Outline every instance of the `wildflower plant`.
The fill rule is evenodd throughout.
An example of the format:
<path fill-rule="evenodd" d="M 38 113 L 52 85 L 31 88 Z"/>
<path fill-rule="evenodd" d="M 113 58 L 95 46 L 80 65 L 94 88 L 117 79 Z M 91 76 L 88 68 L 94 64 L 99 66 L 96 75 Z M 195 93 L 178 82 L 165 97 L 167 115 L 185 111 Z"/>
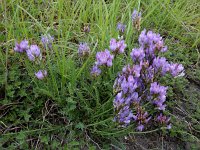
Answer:
<path fill-rule="evenodd" d="M 15 52 L 26 53 L 27 56 L 29 61 L 30 61 L 36 64 L 36 65 L 40 65 L 40 63 L 42 59 L 42 53 L 40 49 L 37 45 L 33 44 L 35 45 L 30 45 L 29 47 L 28 43 L 30 43 L 26 40 L 24 40 L 19 43 L 21 44 L 16 43 L 14 49 Z M 47 71 L 45 70 L 40 70 L 34 73 L 37 79 L 41 80 L 47 76 Z M 52 44 L 49 40 L 45 39 L 47 40 L 44 39 L 48 37 L 42 37 L 42 41 L 45 42 L 42 44 L 46 44 L 43 46 L 47 45 L 45 46 L 49 45 L 47 46 L 52 46 Z M 50 38 L 50 35 L 47 36 Z M 51 40 L 53 40 L 52 38 Z"/>
<path fill-rule="evenodd" d="M 163 115 L 167 106 L 166 103 L 167 91 L 168 87 L 164 86 L 159 83 L 159 79 L 167 74 L 170 74 L 174 77 L 178 76 L 185 70 L 181 64 L 174 64 L 169 62 L 163 57 L 159 57 L 159 53 L 166 52 L 167 48 L 164 44 L 162 37 L 158 34 L 154 33 L 150 31 L 143 30 L 138 39 L 140 48 L 134 48 L 130 54 L 132 60 L 132 64 L 129 64 L 123 67 L 122 72 L 118 76 L 115 81 L 113 88 L 116 96 L 113 102 L 115 112 L 115 116 L 114 121 L 118 122 L 120 126 L 125 127 L 132 123 L 136 123 L 136 130 L 143 131 L 151 122 L 155 125 L 159 123 L 166 126 L 169 130 L 171 127 L 170 118 L 164 115 Z"/>

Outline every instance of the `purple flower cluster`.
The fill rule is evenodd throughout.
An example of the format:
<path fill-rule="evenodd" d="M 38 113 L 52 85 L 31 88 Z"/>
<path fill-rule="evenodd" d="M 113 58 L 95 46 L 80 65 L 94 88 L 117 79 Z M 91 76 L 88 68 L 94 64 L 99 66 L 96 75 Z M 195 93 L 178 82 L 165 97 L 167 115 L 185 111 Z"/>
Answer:
<path fill-rule="evenodd" d="M 14 49 L 15 52 L 20 52 L 20 53 L 24 52 L 29 48 L 28 41 L 26 40 L 24 40 L 19 43 L 16 42 Z"/>
<path fill-rule="evenodd" d="M 91 75 L 95 77 L 99 76 L 101 73 L 101 69 L 96 65 L 94 65 L 91 70 Z"/>
<path fill-rule="evenodd" d="M 146 32 L 145 28 L 141 33 L 139 37 L 139 43 L 143 49 L 144 48 L 147 47 L 146 50 L 148 55 L 153 55 L 155 52 L 156 51 L 166 52 L 167 50 L 167 46 L 164 46 L 164 42 L 161 36 L 159 35 L 161 34 L 152 33 L 154 32 L 150 31 Z"/>
<path fill-rule="evenodd" d="M 96 60 L 95 64 L 92 69 L 91 71 L 91 75 L 96 77 L 96 76 L 100 75 L 101 71 L 102 70 L 98 67 L 103 66 L 110 67 L 112 66 L 112 62 L 114 58 L 114 55 L 111 54 L 109 50 L 105 49 L 105 51 L 97 52 L 96 56 Z"/>
<path fill-rule="evenodd" d="M 117 26 L 117 30 L 119 30 L 119 32 L 124 33 L 126 28 L 126 25 L 122 24 L 123 23 L 118 23 Z"/>
<path fill-rule="evenodd" d="M 89 55 L 90 53 L 90 48 L 87 43 L 80 43 L 79 45 L 78 52 L 80 57 L 84 57 Z"/>
<path fill-rule="evenodd" d="M 114 55 L 119 54 L 125 53 L 124 52 L 124 51 L 127 45 L 126 45 L 124 40 L 120 40 L 118 41 L 114 38 L 110 40 L 110 51 L 107 49 L 104 50 L 106 51 L 97 52 L 96 55 L 96 60 L 95 64 L 91 70 L 91 75 L 96 77 L 97 76 L 101 74 L 101 69 L 98 67 L 102 66 L 111 67 L 113 63 Z M 113 56 L 111 53 L 111 52 L 114 54 Z"/>
<path fill-rule="evenodd" d="M 167 87 L 159 85 L 157 82 L 152 82 L 154 83 L 151 83 L 150 89 L 150 93 L 153 97 L 153 103 L 156 105 L 159 110 L 165 110 L 166 104 L 163 103 L 166 101 Z"/>
<path fill-rule="evenodd" d="M 101 52 L 97 52 L 96 57 L 96 65 L 100 66 L 104 65 L 108 67 L 111 67 L 112 65 L 112 61 L 114 57 L 115 56 L 111 55 L 110 51 L 106 49 L 106 50 Z"/>
<path fill-rule="evenodd" d="M 151 121 L 156 120 L 163 125 L 167 125 L 168 128 L 170 128 L 169 123 L 169 119 L 166 119 L 167 117 L 163 115 L 155 119 L 155 114 L 158 113 L 164 112 L 167 105 L 165 104 L 167 92 L 168 87 L 163 86 L 158 83 L 160 77 L 161 77 L 168 73 L 175 77 L 179 76 L 184 70 L 183 66 L 181 64 L 177 64 L 169 63 L 166 58 L 157 56 L 159 52 L 166 52 L 167 48 L 159 34 L 156 34 L 151 31 L 147 32 L 147 34 L 145 29 L 139 37 L 140 48 L 134 48 L 130 54 L 133 61 L 133 65 L 126 65 L 116 79 L 113 87 L 115 92 L 117 93 L 113 103 L 116 114 L 115 119 L 116 122 L 123 126 L 128 126 L 132 122 L 137 122 L 137 127 L 136 129 L 140 131 L 144 130 L 146 124 L 147 124 Z M 153 108 L 155 112 L 152 117 L 145 109 L 146 105 L 148 105 L 148 108 Z"/>
<path fill-rule="evenodd" d="M 42 56 L 41 52 L 38 46 L 36 45 L 31 45 L 27 51 L 26 52 L 29 60 L 31 61 L 35 61 L 37 59 L 41 60 Z"/>
<path fill-rule="evenodd" d="M 110 41 L 110 49 L 113 53 L 118 54 L 124 53 L 124 51 L 127 46 L 128 45 L 126 45 L 124 40 L 121 40 L 117 41 L 116 39 L 112 38 Z"/>
<path fill-rule="evenodd" d="M 35 76 L 40 80 L 41 80 L 45 77 L 47 76 L 47 71 L 45 70 L 39 70 L 36 74 L 35 72 Z"/>
<path fill-rule="evenodd" d="M 27 56 L 30 61 L 35 62 L 35 61 L 40 62 L 42 58 L 42 54 L 39 47 L 36 45 L 30 45 L 29 47 L 28 42 L 27 40 L 24 40 L 19 43 L 21 44 L 16 43 L 14 49 L 15 52 L 21 52 L 19 53 L 26 52 Z M 45 70 L 41 71 L 40 69 L 39 71 L 35 73 L 35 76 L 39 79 L 41 80 L 42 79 L 47 76 L 47 71 Z"/>
<path fill-rule="evenodd" d="M 52 45 L 54 38 L 49 34 L 45 35 L 44 34 L 41 38 L 41 41 L 45 49 L 49 48 L 50 50 L 52 47 Z"/>

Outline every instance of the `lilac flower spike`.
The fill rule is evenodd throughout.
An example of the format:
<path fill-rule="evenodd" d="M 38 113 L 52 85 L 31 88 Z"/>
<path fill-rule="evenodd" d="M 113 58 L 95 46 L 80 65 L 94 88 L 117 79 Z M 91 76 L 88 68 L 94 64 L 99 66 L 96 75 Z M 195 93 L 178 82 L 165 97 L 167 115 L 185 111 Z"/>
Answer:
<path fill-rule="evenodd" d="M 113 66 L 112 65 L 112 61 L 114 57 L 114 55 L 111 55 L 110 52 L 110 50 L 109 52 L 106 48 L 106 50 L 101 52 L 97 52 L 96 57 L 96 65 L 101 66 L 101 65 L 105 65 L 109 67 Z"/>
<path fill-rule="evenodd" d="M 35 76 L 40 80 L 41 80 L 45 77 L 47 76 L 47 71 L 45 70 L 39 70 L 36 74 L 35 72 Z"/>
<path fill-rule="evenodd" d="M 88 56 L 90 53 L 90 48 L 87 43 L 80 43 L 79 46 L 78 50 L 79 56 L 84 57 L 84 56 Z"/>
<path fill-rule="evenodd" d="M 28 45 L 28 41 L 26 40 L 24 40 L 19 43 L 21 44 L 16 43 L 14 49 L 14 51 L 19 52 L 21 53 L 26 51 L 29 47 Z"/>
<path fill-rule="evenodd" d="M 29 49 L 25 52 L 27 52 L 27 55 L 30 61 L 34 61 L 38 58 L 39 59 L 43 58 L 42 57 L 39 47 L 36 45 L 31 45 Z"/>
<path fill-rule="evenodd" d="M 118 23 L 117 26 L 117 30 L 118 30 L 122 33 L 124 33 L 126 28 L 126 25 L 122 24 L 123 23 Z"/>
<path fill-rule="evenodd" d="M 141 16 L 141 12 L 139 12 L 136 10 L 134 10 L 132 14 L 132 22 L 134 27 L 139 31 L 140 29 Z"/>
<path fill-rule="evenodd" d="M 136 20 L 141 18 L 141 12 L 139 12 L 136 10 L 134 10 L 132 14 L 132 21 L 135 22 Z"/>
<path fill-rule="evenodd" d="M 124 40 L 121 40 L 117 41 L 117 40 L 113 38 L 113 39 L 110 40 L 110 50 L 114 52 L 115 54 L 119 54 L 124 53 L 124 51 L 127 46 L 128 45 L 126 45 Z"/>
<path fill-rule="evenodd" d="M 50 50 L 52 47 L 52 45 L 54 38 L 49 34 L 45 35 L 44 35 L 41 37 L 41 41 L 45 49 L 47 49 L 47 46 Z"/>

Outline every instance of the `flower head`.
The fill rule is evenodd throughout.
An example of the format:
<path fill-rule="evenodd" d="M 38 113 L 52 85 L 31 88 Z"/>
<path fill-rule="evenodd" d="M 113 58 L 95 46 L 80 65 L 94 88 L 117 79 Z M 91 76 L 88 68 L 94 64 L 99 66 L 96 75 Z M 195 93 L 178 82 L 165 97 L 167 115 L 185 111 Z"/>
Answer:
<path fill-rule="evenodd" d="M 52 44 L 54 39 L 50 34 L 46 34 L 48 35 L 44 35 L 41 37 L 41 41 L 45 49 L 46 48 L 48 47 L 50 50 L 52 48 Z"/>
<path fill-rule="evenodd" d="M 139 61 L 140 62 L 141 60 L 142 62 L 145 56 L 144 50 L 141 48 L 138 49 L 133 49 L 131 53 L 130 54 L 132 58 L 132 59 L 134 62 Z"/>
<path fill-rule="evenodd" d="M 124 51 L 127 45 L 126 45 L 124 40 L 121 40 L 117 41 L 117 40 L 113 38 L 113 39 L 110 40 L 110 50 L 114 52 L 114 53 L 121 54 L 119 53 L 124 53 Z"/>
<path fill-rule="evenodd" d="M 132 14 L 132 20 L 133 22 L 137 20 L 137 19 L 141 19 L 141 12 L 139 12 L 136 10 L 134 10 Z"/>
<path fill-rule="evenodd" d="M 95 77 L 100 75 L 101 73 L 101 72 L 100 68 L 96 65 L 94 65 L 91 70 L 91 75 Z"/>
<path fill-rule="evenodd" d="M 157 57 L 155 58 L 154 58 L 153 62 L 153 66 L 156 72 L 160 71 L 162 75 L 165 75 L 168 71 L 169 73 L 170 67 L 170 65 L 166 59 L 166 58 L 163 57 L 159 58 L 161 57 Z"/>
<path fill-rule="evenodd" d="M 28 45 L 28 41 L 26 40 L 21 41 L 18 45 L 18 43 L 15 44 L 14 51 L 19 52 L 21 53 L 26 51 L 29 47 Z"/>
<path fill-rule="evenodd" d="M 144 125 L 140 124 L 137 126 L 137 130 L 139 131 L 143 131 L 144 129 Z"/>
<path fill-rule="evenodd" d="M 84 56 L 88 56 L 90 53 L 90 48 L 87 43 L 80 43 L 79 46 L 78 50 L 79 56 L 84 57 Z"/>
<path fill-rule="evenodd" d="M 114 56 L 110 54 L 110 50 L 109 52 L 106 48 L 106 50 L 101 52 L 97 52 L 96 57 L 96 65 L 102 66 L 100 65 L 105 65 L 109 67 L 112 66 L 112 61 L 114 57 Z"/>
<path fill-rule="evenodd" d="M 157 34 L 151 31 L 146 32 L 146 29 L 144 29 L 141 33 L 139 37 L 139 43 L 141 47 L 146 49 L 146 52 L 147 54 L 152 56 L 152 55 L 154 56 L 155 54 L 154 53 L 157 51 L 166 52 L 167 50 L 167 46 L 164 45 L 164 42 L 161 36 L 159 35 L 161 34 Z"/>
<path fill-rule="evenodd" d="M 47 71 L 45 70 L 39 70 L 39 71 L 35 73 L 35 76 L 40 80 L 41 80 L 45 77 L 47 76 Z"/>
<path fill-rule="evenodd" d="M 117 26 L 117 31 L 118 29 L 121 33 L 125 33 L 124 32 L 126 28 L 126 25 L 122 24 L 123 23 L 118 23 Z"/>
<path fill-rule="evenodd" d="M 132 18 L 133 26 L 138 30 L 140 30 L 141 14 L 141 12 L 139 12 L 136 10 L 134 10 L 132 14 Z"/>
<path fill-rule="evenodd" d="M 39 47 L 36 45 L 31 45 L 27 51 L 26 50 L 27 54 L 27 55 L 30 61 L 36 61 L 34 60 L 38 58 L 41 59 L 42 57 Z"/>
<path fill-rule="evenodd" d="M 184 68 L 182 64 L 180 64 L 174 63 L 176 64 L 172 64 L 170 65 L 170 69 L 169 69 L 171 74 L 173 74 L 171 75 L 175 77 L 180 75 L 181 74 L 185 75 L 182 73 L 184 72 Z"/>

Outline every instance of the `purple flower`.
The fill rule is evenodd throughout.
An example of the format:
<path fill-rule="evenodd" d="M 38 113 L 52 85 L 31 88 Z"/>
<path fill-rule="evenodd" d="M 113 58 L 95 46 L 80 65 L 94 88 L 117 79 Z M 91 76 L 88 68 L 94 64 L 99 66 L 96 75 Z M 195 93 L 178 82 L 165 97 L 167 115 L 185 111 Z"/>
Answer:
<path fill-rule="evenodd" d="M 39 70 L 36 74 L 35 72 L 35 76 L 40 80 L 41 80 L 45 77 L 47 76 L 47 71 L 45 70 Z"/>
<path fill-rule="evenodd" d="M 139 61 L 140 62 L 141 60 L 142 62 L 145 57 L 145 54 L 143 49 L 141 48 L 137 49 L 132 49 L 132 52 L 130 54 L 132 58 L 132 59 L 134 62 Z"/>
<path fill-rule="evenodd" d="M 156 57 L 158 58 L 154 58 L 153 62 L 153 66 L 156 72 L 161 71 L 161 74 L 164 75 L 168 72 L 170 71 L 170 65 L 166 59 L 167 58 L 161 57 L 162 58 Z"/>
<path fill-rule="evenodd" d="M 113 51 L 114 51 L 118 48 L 117 41 L 116 39 L 112 38 L 110 41 L 110 50 Z"/>
<path fill-rule="evenodd" d="M 123 97 L 123 93 L 121 92 L 117 94 L 114 100 L 113 104 L 115 109 L 118 109 L 122 104 L 123 106 L 123 104 L 125 100 Z"/>
<path fill-rule="evenodd" d="M 169 123 L 170 119 L 170 117 L 164 116 L 161 112 L 160 114 L 157 118 L 157 120 L 161 123 Z"/>
<path fill-rule="evenodd" d="M 156 105 L 157 103 L 159 107 L 161 104 L 159 103 L 163 103 L 165 101 L 168 87 L 162 86 L 160 85 L 156 82 L 152 83 L 151 84 L 150 89 L 150 93 L 153 95 L 158 95 L 158 99 L 156 101 Z"/>
<path fill-rule="evenodd" d="M 151 66 L 146 69 L 147 70 L 146 74 L 143 74 L 144 78 L 147 82 L 152 82 L 155 75 L 154 70 L 155 69 Z"/>
<path fill-rule="evenodd" d="M 125 29 L 126 29 L 126 25 L 122 24 L 123 23 L 118 23 L 117 26 L 117 30 L 121 31 L 120 32 L 124 33 Z"/>
<path fill-rule="evenodd" d="M 120 42 L 119 40 L 117 44 L 118 46 L 118 53 L 124 53 L 124 51 L 127 45 L 126 45 L 124 40 L 120 40 Z"/>
<path fill-rule="evenodd" d="M 84 57 L 84 56 L 88 56 L 90 53 L 90 48 L 87 43 L 80 43 L 79 46 L 78 50 L 79 56 Z"/>
<path fill-rule="evenodd" d="M 172 127 L 172 125 L 170 123 L 168 126 L 167 124 L 167 128 L 169 131 Z"/>
<path fill-rule="evenodd" d="M 91 75 L 97 77 L 95 76 L 99 76 L 101 74 L 101 70 L 99 69 L 97 65 L 94 65 L 91 70 Z"/>
<path fill-rule="evenodd" d="M 130 106 L 126 106 L 121 109 L 120 110 L 117 115 L 115 119 L 117 121 L 121 124 L 122 124 L 123 127 L 125 127 L 130 124 L 130 123 L 133 119 L 133 114 L 129 107 Z"/>
<path fill-rule="evenodd" d="M 132 14 L 132 22 L 136 22 L 136 21 L 141 19 L 141 12 L 139 12 L 136 10 L 134 10 Z"/>
<path fill-rule="evenodd" d="M 133 104 L 139 104 L 139 103 L 141 99 L 142 98 L 138 97 L 138 93 L 136 92 L 131 93 L 133 94 L 128 94 L 128 95 L 124 100 L 121 105 L 123 106 L 123 104 L 129 105 L 129 106 Z"/>
<path fill-rule="evenodd" d="M 50 50 L 52 47 L 52 45 L 54 38 L 49 34 L 45 35 L 44 34 L 41 38 L 41 41 L 45 49 L 46 48 L 47 50 L 47 46 Z"/>
<path fill-rule="evenodd" d="M 114 52 L 114 53 L 121 54 L 119 53 L 124 53 L 124 51 L 127 45 L 126 45 L 124 40 L 121 40 L 117 41 L 117 40 L 113 38 L 113 39 L 110 40 L 110 50 Z"/>
<path fill-rule="evenodd" d="M 164 103 L 166 99 L 167 89 L 168 87 L 161 86 L 156 82 L 152 83 L 151 82 L 150 92 L 152 95 L 156 95 L 157 96 L 155 100 L 154 99 L 153 103 L 156 104 L 157 108 L 160 110 L 165 110 L 166 105 Z"/>
<path fill-rule="evenodd" d="M 26 51 L 29 47 L 28 42 L 27 40 L 24 40 L 19 43 L 21 44 L 16 43 L 14 49 L 14 51 L 19 52 L 21 53 Z"/>
<path fill-rule="evenodd" d="M 112 61 L 114 57 L 114 56 L 110 54 L 110 50 L 109 52 L 106 48 L 106 50 L 101 52 L 97 52 L 96 57 L 96 65 L 101 65 L 99 66 L 104 65 L 105 65 L 109 67 L 112 66 Z"/>
<path fill-rule="evenodd" d="M 184 68 L 182 64 L 180 64 L 174 63 L 176 64 L 172 64 L 170 65 L 170 69 L 169 69 L 171 74 L 173 74 L 171 75 L 175 77 L 180 75 L 184 70 Z"/>
<path fill-rule="evenodd" d="M 141 16 L 141 12 L 139 12 L 136 10 L 134 10 L 132 14 L 132 22 L 134 27 L 139 31 L 140 29 Z"/>
<path fill-rule="evenodd" d="M 38 58 L 41 59 L 42 57 L 39 47 L 36 45 L 31 45 L 27 51 L 26 50 L 27 54 L 27 55 L 30 61 L 36 61 L 34 60 Z"/>
<path fill-rule="evenodd" d="M 160 124 L 168 126 L 167 127 L 167 129 L 171 129 L 170 117 L 168 117 L 166 116 L 161 113 L 160 114 L 157 118 L 157 120 Z"/>
<path fill-rule="evenodd" d="M 146 32 L 146 29 L 144 29 L 141 33 L 139 37 L 139 42 L 140 46 L 146 50 L 147 55 L 152 56 L 154 56 L 156 51 L 165 52 L 167 51 L 167 46 L 164 46 L 164 42 L 162 38 L 159 34 L 154 33 L 151 31 Z"/>
<path fill-rule="evenodd" d="M 137 125 L 136 130 L 143 131 L 146 123 L 147 125 L 153 116 L 149 116 L 145 109 L 151 105 L 155 108 L 153 115 L 160 114 L 159 116 L 151 121 L 156 121 L 170 129 L 172 125 L 168 122 L 171 119 L 159 113 L 166 110 L 167 105 L 165 104 L 167 93 L 168 87 L 160 85 L 157 81 L 160 77 L 164 76 L 167 73 L 171 73 L 173 77 L 184 76 L 184 67 L 180 64 L 172 64 L 167 61 L 165 57 L 158 57 L 158 52 L 165 52 L 167 49 L 161 36 L 151 31 L 146 32 L 146 30 L 143 30 L 139 38 L 139 43 L 140 48 L 134 48 L 130 54 L 131 55 L 133 64 L 124 66 L 121 72 L 116 79 L 113 87 L 115 92 L 117 92 L 115 98 L 113 102 L 116 114 L 115 120 L 126 127 L 133 120 Z M 117 40 L 113 39 L 110 42 L 110 48 L 113 52 L 118 48 L 117 44 Z M 130 115 L 132 117 L 127 117 Z"/>
<path fill-rule="evenodd" d="M 141 65 L 135 65 L 133 70 L 135 75 L 135 77 L 140 77 L 140 75 L 142 67 Z"/>
<path fill-rule="evenodd" d="M 137 126 L 137 130 L 139 131 L 143 131 L 144 129 L 144 125 L 141 124 Z"/>

